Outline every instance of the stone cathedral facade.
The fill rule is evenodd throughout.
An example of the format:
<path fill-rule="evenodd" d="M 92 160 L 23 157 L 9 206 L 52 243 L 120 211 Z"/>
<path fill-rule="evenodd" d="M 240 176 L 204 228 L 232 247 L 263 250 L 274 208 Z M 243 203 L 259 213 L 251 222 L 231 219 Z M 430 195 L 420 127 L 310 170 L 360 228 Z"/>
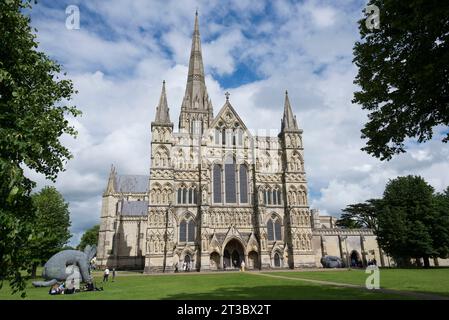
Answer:
<path fill-rule="evenodd" d="M 319 215 L 318 211 L 309 209 L 307 180 L 304 165 L 303 133 L 294 115 L 287 91 L 283 99 L 283 113 L 278 137 L 252 135 L 232 105 L 227 93 L 225 103 L 214 117 L 213 105 L 206 88 L 197 15 L 195 19 L 186 88 L 176 132 L 170 117 L 164 81 L 160 98 L 151 127 L 151 160 L 149 176 L 121 175 L 112 167 L 106 189 L 103 195 L 97 262 L 102 267 L 142 269 L 146 272 L 172 271 L 177 264 L 180 270 L 184 264 L 195 270 L 214 270 L 238 268 L 243 260 L 248 269 L 319 267 L 322 255 L 336 255 L 347 261 L 355 259 L 364 264 L 372 257 L 384 265 L 390 262 L 379 249 L 371 229 L 347 230 L 336 228 L 334 218 Z"/>

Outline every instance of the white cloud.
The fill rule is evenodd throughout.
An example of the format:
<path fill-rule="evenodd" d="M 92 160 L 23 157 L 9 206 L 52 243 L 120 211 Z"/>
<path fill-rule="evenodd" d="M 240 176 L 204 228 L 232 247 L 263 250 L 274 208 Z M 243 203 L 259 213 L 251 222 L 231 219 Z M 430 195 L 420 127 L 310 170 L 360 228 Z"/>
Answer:
<path fill-rule="evenodd" d="M 418 161 L 427 161 L 432 160 L 432 156 L 429 151 L 429 150 L 425 149 L 427 150 L 411 150 L 410 153 L 412 158 L 417 160 Z"/>
<path fill-rule="evenodd" d="M 120 173 L 149 174 L 150 126 L 159 98 L 162 80 L 166 80 L 170 116 L 176 127 L 185 87 L 195 8 L 199 7 L 204 62 L 207 74 L 206 82 L 216 115 L 225 102 L 224 91 L 231 91 L 230 101 L 250 129 L 280 129 L 285 92 L 288 88 L 290 100 L 300 126 L 304 129 L 305 161 L 312 205 L 324 212 L 336 215 L 348 204 L 381 196 L 386 182 L 399 175 L 420 174 L 439 191 L 449 185 L 449 148 L 436 138 L 424 145 L 410 145 L 409 153 L 397 157 L 389 162 L 380 162 L 360 150 L 365 143 L 360 138 L 360 130 L 366 120 L 366 113 L 350 102 L 356 88 L 352 82 L 357 71 L 352 64 L 352 45 L 358 37 L 357 20 L 362 16 L 361 5 L 345 1 L 305 1 L 297 3 L 278 1 L 271 3 L 235 0 L 231 6 L 215 1 L 131 1 L 87 1 L 81 11 L 81 30 L 65 30 L 64 13 L 40 4 L 32 21 L 37 28 L 41 48 L 63 64 L 79 93 L 74 102 L 83 112 L 83 116 L 72 121 L 79 132 L 77 140 L 63 136 L 63 141 L 75 155 L 55 184 L 70 203 L 74 245 L 86 228 L 99 222 L 101 195 L 106 185 L 110 164 L 114 163 Z M 264 77 L 233 88 L 223 88 L 211 75 L 239 77 L 238 63 L 245 63 L 252 73 Z M 48 184 L 40 175 L 30 172 L 30 176 L 39 182 L 39 187 Z"/>
<path fill-rule="evenodd" d="M 334 25 L 336 18 L 337 15 L 336 10 L 330 7 L 313 7 L 309 9 L 314 22 L 318 27 L 328 27 Z"/>
<path fill-rule="evenodd" d="M 373 193 L 369 186 L 364 186 L 358 183 L 350 183 L 343 181 L 335 180 L 331 180 L 327 187 L 321 189 L 321 198 L 318 200 L 312 201 L 312 206 L 319 208 L 323 208 L 323 213 L 329 214 L 333 214 L 340 211 L 342 209 L 348 204 L 360 202 L 364 202 L 365 200 L 370 199 Z"/>

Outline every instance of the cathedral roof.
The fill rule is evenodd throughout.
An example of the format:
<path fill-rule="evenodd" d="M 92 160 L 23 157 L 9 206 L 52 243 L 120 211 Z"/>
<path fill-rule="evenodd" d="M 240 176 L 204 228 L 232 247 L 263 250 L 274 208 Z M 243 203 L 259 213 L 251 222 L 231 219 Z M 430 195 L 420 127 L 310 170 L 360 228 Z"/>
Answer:
<path fill-rule="evenodd" d="M 148 214 L 148 205 L 149 205 L 148 201 L 128 201 L 124 200 L 122 203 L 121 214 L 127 216 L 142 216 Z"/>
<path fill-rule="evenodd" d="M 121 193 L 146 193 L 149 188 L 149 176 L 143 175 L 116 175 L 115 182 L 115 191 Z"/>

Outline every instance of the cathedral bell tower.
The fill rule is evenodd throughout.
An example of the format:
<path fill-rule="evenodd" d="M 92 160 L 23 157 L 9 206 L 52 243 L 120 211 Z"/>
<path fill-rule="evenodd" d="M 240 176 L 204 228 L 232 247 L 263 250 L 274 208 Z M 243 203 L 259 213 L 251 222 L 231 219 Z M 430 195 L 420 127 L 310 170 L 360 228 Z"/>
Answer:
<path fill-rule="evenodd" d="M 200 33 L 199 32 L 198 13 L 196 11 L 194 27 L 188 73 L 186 89 L 181 108 L 181 111 L 179 119 L 179 130 L 181 133 L 198 134 L 202 134 L 208 128 L 213 119 L 213 111 L 211 99 L 209 98 L 205 82 L 204 70 L 202 58 Z"/>
<path fill-rule="evenodd" d="M 283 173 L 282 178 L 284 194 L 286 240 L 288 248 L 288 262 L 290 268 L 311 265 L 314 263 L 313 258 L 312 243 L 312 232 L 311 217 L 307 197 L 307 183 L 305 175 L 304 160 L 304 150 L 302 140 L 302 131 L 298 126 L 296 118 L 293 114 L 287 90 L 285 94 L 284 113 L 281 122 L 281 130 L 279 137 L 282 148 L 283 160 Z"/>
<path fill-rule="evenodd" d="M 167 251 L 172 245 L 173 240 L 171 207 L 174 192 L 173 187 L 173 175 L 172 156 L 171 158 L 173 143 L 173 124 L 170 120 L 169 111 L 166 94 L 165 81 L 163 81 L 162 89 L 159 102 L 156 108 L 156 114 L 155 119 L 151 124 L 151 131 L 152 135 L 151 144 L 151 159 L 149 191 L 149 209 L 146 238 L 147 242 L 147 247 L 145 259 L 145 272 L 162 271 L 168 266 L 172 265 L 171 258 L 167 256 Z"/>

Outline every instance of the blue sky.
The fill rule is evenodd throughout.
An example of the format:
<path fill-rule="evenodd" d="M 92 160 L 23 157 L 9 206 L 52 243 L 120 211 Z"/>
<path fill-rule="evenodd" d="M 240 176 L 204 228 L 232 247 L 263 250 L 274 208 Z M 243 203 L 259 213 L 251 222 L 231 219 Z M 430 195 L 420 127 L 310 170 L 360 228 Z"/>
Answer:
<path fill-rule="evenodd" d="M 76 244 L 84 230 L 99 222 L 101 199 L 111 162 L 121 174 L 148 174 L 150 161 L 150 123 L 154 118 L 155 108 L 159 98 L 162 80 L 166 80 L 170 116 L 176 127 L 185 86 L 195 10 L 198 8 L 207 86 L 216 115 L 224 103 L 226 90 L 231 93 L 231 102 L 249 129 L 279 131 L 285 90 L 289 91 L 290 101 L 300 126 L 304 130 L 305 164 L 309 188 L 309 204 L 324 214 L 337 215 L 348 204 L 380 196 L 388 179 L 407 174 L 420 174 L 439 191 L 449 185 L 449 147 L 439 142 L 441 135 L 437 134 L 433 140 L 424 145 L 410 144 L 409 152 L 389 162 L 381 162 L 360 151 L 364 144 L 360 137 L 360 130 L 366 120 L 366 113 L 351 102 L 355 88 L 353 81 L 357 71 L 352 62 L 352 47 L 358 36 L 357 22 L 362 16 L 366 1 L 352 0 L 318 1 L 252 1 L 246 0 L 216 1 L 118 1 L 55 1 L 45 0 L 38 3 L 31 12 L 32 23 L 38 30 L 39 48 L 61 63 L 78 91 L 74 101 L 84 115 L 71 121 L 79 132 L 78 138 L 63 137 L 64 142 L 72 151 L 75 157 L 67 165 L 66 171 L 60 174 L 56 186 L 70 203 L 73 237 L 70 244 Z M 65 26 L 67 5 L 77 5 L 80 10 L 80 30 L 68 30 Z M 41 187 L 50 183 L 37 173 L 29 172 Z"/>

